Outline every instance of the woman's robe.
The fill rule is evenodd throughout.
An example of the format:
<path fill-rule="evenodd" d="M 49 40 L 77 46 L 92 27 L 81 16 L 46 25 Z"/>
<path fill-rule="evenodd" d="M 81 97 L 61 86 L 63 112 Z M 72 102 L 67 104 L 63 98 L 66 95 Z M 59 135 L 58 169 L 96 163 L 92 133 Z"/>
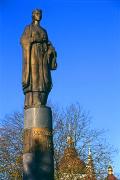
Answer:
<path fill-rule="evenodd" d="M 52 87 L 51 73 L 50 70 L 52 70 L 56 69 L 57 66 L 56 61 L 56 54 L 55 50 L 52 45 L 48 40 L 47 32 L 42 28 L 39 26 L 32 24 L 28 26 L 27 26 L 21 38 L 21 42 L 23 49 L 23 66 L 22 79 L 22 83 L 24 94 L 25 94 L 28 92 L 45 92 L 49 93 Z"/>

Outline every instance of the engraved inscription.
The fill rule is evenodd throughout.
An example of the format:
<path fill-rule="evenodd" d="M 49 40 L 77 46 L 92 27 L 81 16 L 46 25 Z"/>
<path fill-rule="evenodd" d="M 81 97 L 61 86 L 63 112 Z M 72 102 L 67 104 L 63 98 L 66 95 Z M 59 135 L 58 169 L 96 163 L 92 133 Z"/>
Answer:
<path fill-rule="evenodd" d="M 51 132 L 46 128 L 32 128 L 30 129 L 26 129 L 24 132 L 24 153 L 32 152 L 37 150 L 42 151 L 52 150 L 52 132 Z"/>
<path fill-rule="evenodd" d="M 39 128 L 34 128 L 32 132 L 33 136 L 35 136 L 39 135 L 37 136 L 42 135 L 51 136 L 53 134 L 51 132 L 46 129 L 41 128 L 43 129 Z"/>

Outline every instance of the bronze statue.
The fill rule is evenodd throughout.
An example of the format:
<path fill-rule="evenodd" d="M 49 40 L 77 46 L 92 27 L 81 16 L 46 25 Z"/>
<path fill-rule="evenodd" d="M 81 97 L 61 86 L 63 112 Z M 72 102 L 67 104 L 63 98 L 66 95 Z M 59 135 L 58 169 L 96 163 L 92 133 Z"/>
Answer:
<path fill-rule="evenodd" d="M 49 92 L 51 91 L 52 85 L 51 74 L 50 70 L 54 70 L 57 68 L 56 57 L 57 55 L 55 50 L 53 46 L 49 40 L 48 41 L 48 36 L 46 30 L 45 30 L 41 27 L 39 23 L 42 18 L 42 11 L 38 9 L 37 9 L 32 12 L 32 24 L 28 25 L 25 29 L 23 34 L 21 38 L 21 42 L 23 50 L 23 66 L 22 79 L 22 83 L 23 91 L 25 95 L 25 108 L 34 107 L 38 107 L 42 105 L 46 105 Z"/>

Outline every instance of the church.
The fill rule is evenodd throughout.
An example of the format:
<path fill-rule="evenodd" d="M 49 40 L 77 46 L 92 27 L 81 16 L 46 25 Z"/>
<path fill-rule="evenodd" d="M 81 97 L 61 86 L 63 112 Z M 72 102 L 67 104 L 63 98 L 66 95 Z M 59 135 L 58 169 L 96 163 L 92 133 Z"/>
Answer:
<path fill-rule="evenodd" d="M 94 164 L 91 151 L 89 147 L 89 150 L 88 155 L 87 162 L 84 162 L 84 161 L 80 159 L 76 150 L 73 139 L 71 136 L 68 136 L 67 139 L 67 146 L 64 150 L 64 152 L 63 156 L 60 161 L 58 166 L 59 178 L 61 180 L 97 180 L 97 178 L 94 167 Z M 114 176 L 112 167 L 110 165 L 108 168 L 108 174 L 105 180 L 116 180 L 118 179 Z"/>

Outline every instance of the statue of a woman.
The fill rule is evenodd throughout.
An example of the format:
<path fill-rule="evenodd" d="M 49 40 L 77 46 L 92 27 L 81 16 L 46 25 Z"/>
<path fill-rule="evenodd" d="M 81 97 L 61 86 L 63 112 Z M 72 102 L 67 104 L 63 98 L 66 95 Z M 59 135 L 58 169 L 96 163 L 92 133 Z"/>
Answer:
<path fill-rule="evenodd" d="M 46 105 L 48 95 L 52 87 L 51 72 L 49 71 L 54 70 L 57 68 L 56 57 L 56 52 L 54 48 L 51 43 L 48 39 L 47 33 L 40 25 L 40 21 L 42 17 L 42 11 L 37 9 L 33 11 L 32 16 L 32 24 L 27 26 L 25 29 L 23 34 L 21 38 L 21 42 L 23 50 L 23 66 L 22 79 L 22 83 L 23 91 L 25 95 L 25 108 L 34 107 L 38 107 L 42 105 Z"/>

